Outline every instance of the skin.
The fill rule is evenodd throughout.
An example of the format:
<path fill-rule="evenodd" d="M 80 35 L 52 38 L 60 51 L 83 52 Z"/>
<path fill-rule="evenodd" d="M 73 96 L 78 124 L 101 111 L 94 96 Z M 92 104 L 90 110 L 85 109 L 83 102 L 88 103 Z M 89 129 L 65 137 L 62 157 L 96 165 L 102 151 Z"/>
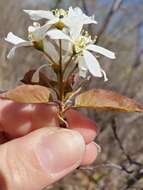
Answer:
<path fill-rule="evenodd" d="M 74 110 L 69 110 L 64 114 L 69 124 L 68 129 L 60 128 L 56 113 L 57 111 L 56 107 L 44 105 L 20 104 L 5 100 L 0 100 L 0 164 L 0 190 L 40 190 L 47 186 L 49 186 L 77 168 L 82 165 L 89 165 L 96 159 L 98 150 L 97 151 L 97 146 L 93 141 L 96 135 L 95 123 L 80 113 Z"/>

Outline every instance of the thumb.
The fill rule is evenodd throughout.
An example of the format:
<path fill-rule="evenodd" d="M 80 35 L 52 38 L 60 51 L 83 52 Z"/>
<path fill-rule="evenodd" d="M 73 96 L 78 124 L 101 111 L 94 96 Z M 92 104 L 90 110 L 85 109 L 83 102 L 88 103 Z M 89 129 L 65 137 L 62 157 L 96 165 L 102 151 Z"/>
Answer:
<path fill-rule="evenodd" d="M 41 128 L 25 136 L 8 142 L 0 146 L 0 153 L 1 157 L 0 162 L 0 180 L 3 179 L 3 182 L 0 182 L 0 189 L 5 190 L 40 190 L 61 178 L 79 166 L 83 157 L 85 150 L 85 144 L 83 139 L 81 135 L 77 132 L 69 129 L 55 128 Z"/>

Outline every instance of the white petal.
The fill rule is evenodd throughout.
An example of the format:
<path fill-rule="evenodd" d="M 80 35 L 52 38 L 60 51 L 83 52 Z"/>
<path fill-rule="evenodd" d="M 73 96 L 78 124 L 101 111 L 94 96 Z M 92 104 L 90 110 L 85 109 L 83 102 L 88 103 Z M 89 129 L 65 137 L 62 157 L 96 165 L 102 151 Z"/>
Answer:
<path fill-rule="evenodd" d="M 73 9 L 74 8 L 70 7 L 69 6 L 68 15 L 72 15 L 73 13 Z"/>
<path fill-rule="evenodd" d="M 98 22 L 94 20 L 94 16 L 89 17 L 85 15 L 83 16 L 84 24 L 97 24 Z"/>
<path fill-rule="evenodd" d="M 21 43 L 20 43 L 14 46 L 10 51 L 7 56 L 8 59 L 11 59 L 14 55 L 17 48 L 22 47 L 26 47 L 34 45 L 30 42 L 26 41 Z"/>
<path fill-rule="evenodd" d="M 46 39 L 43 41 L 44 45 L 44 51 L 48 53 L 53 59 L 56 63 L 59 61 L 59 54 L 56 50 L 54 46 L 51 42 Z"/>
<path fill-rule="evenodd" d="M 81 23 L 77 23 L 76 25 L 75 23 L 75 27 L 74 25 L 70 30 L 70 34 L 72 38 L 72 40 L 74 40 L 78 39 L 81 33 L 83 26 Z M 76 31 L 75 29 L 76 27 Z"/>
<path fill-rule="evenodd" d="M 78 18 L 82 19 L 84 25 L 85 24 L 93 24 L 91 23 L 96 24 L 97 24 L 97 21 L 94 20 L 94 15 L 92 16 L 88 16 L 85 14 L 83 12 L 79 7 L 76 7 L 74 10 L 74 11 L 77 16 L 81 16 Z"/>
<path fill-rule="evenodd" d="M 82 56 L 78 56 L 78 62 L 79 72 L 79 76 L 84 77 L 82 78 L 86 78 L 88 69 L 86 64 L 85 61 L 84 57 Z"/>
<path fill-rule="evenodd" d="M 48 23 L 47 23 L 42 26 L 40 26 L 40 23 L 35 22 L 34 21 L 33 26 L 29 26 L 28 28 L 28 32 L 30 33 L 39 32 L 37 33 L 42 33 L 43 34 L 47 32 L 50 27 Z"/>
<path fill-rule="evenodd" d="M 41 40 L 46 36 L 46 32 L 47 32 L 50 26 L 46 23 L 46 24 L 41 27 L 37 29 L 34 29 L 36 30 L 32 32 L 34 37 L 34 40 L 37 41 Z"/>
<path fill-rule="evenodd" d="M 73 44 L 70 42 L 66 40 L 65 40 L 63 41 L 62 42 L 62 48 L 66 53 L 68 55 L 73 53 Z"/>
<path fill-rule="evenodd" d="M 35 31 L 35 30 L 40 28 L 41 27 L 40 23 L 36 22 L 33 22 L 33 25 L 28 27 L 28 32 L 30 33 Z"/>
<path fill-rule="evenodd" d="M 26 41 L 19 37 L 15 35 L 11 32 L 10 31 L 5 39 L 6 41 L 15 45 L 19 44 L 20 43 L 26 42 Z"/>
<path fill-rule="evenodd" d="M 78 60 L 79 64 L 78 66 L 81 68 L 83 68 L 88 69 L 88 68 L 85 62 L 84 56 L 78 56 Z"/>
<path fill-rule="evenodd" d="M 55 23 L 59 22 L 59 18 L 55 17 L 54 19 L 48 21 L 47 24 L 52 25 L 53 24 L 57 24 Z"/>
<path fill-rule="evenodd" d="M 68 15 L 69 16 L 65 17 L 66 21 L 67 26 L 68 25 L 76 22 L 77 24 L 77 22 L 83 25 L 86 24 L 93 24 L 91 23 L 96 24 L 98 23 L 94 20 L 94 16 L 88 16 L 82 12 L 82 10 L 78 7 L 77 7 L 73 9 L 71 6 L 69 9 Z"/>
<path fill-rule="evenodd" d="M 85 62 L 88 68 L 90 73 L 94 76 L 98 77 L 102 77 L 102 75 L 101 68 L 96 58 L 88 51 L 84 50 L 84 56 Z"/>
<path fill-rule="evenodd" d="M 102 47 L 95 45 L 88 45 L 86 49 L 99 53 L 111 59 L 115 59 L 115 53 Z"/>
<path fill-rule="evenodd" d="M 65 17 L 64 17 L 62 21 L 64 22 L 65 26 L 67 26 L 70 30 L 70 35 L 73 40 L 77 39 L 79 36 L 81 32 L 83 26 L 83 22 L 81 22 L 81 20 L 75 15 L 70 15 Z"/>
<path fill-rule="evenodd" d="M 74 10 L 74 11 L 77 15 L 81 15 L 83 13 L 81 9 L 79 7 L 75 7 Z"/>
<path fill-rule="evenodd" d="M 36 28 L 40 28 L 41 26 L 42 25 L 38 22 L 33 22 L 33 26 Z"/>
<path fill-rule="evenodd" d="M 35 31 L 35 27 L 33 26 L 29 26 L 28 28 L 28 32 L 31 33 Z"/>
<path fill-rule="evenodd" d="M 70 37 L 66 34 L 61 31 L 61 30 L 54 29 L 52 30 L 51 30 L 46 33 L 50 38 L 55 39 L 62 39 L 71 41 Z"/>
<path fill-rule="evenodd" d="M 70 30 L 70 35 L 73 40 L 77 39 L 79 36 L 81 32 L 83 25 L 82 21 L 81 23 L 79 19 L 80 18 L 72 17 L 65 17 L 63 20 L 63 21 L 66 27 L 67 26 Z"/>
<path fill-rule="evenodd" d="M 101 71 L 103 75 L 104 79 L 105 82 L 109 80 L 108 79 L 104 70 L 101 68 Z"/>
<path fill-rule="evenodd" d="M 91 17 L 86 16 L 79 7 L 74 8 L 74 10 L 71 6 L 69 9 L 68 15 L 62 19 L 64 20 L 63 21 L 65 25 L 66 26 L 70 29 L 70 33 L 71 35 L 73 40 L 77 39 L 78 38 L 80 34 L 84 24 L 89 24 L 93 23 L 96 24 L 97 22 L 95 21 L 93 16 Z"/>
<path fill-rule="evenodd" d="M 55 17 L 51 11 L 36 10 L 24 10 L 24 13 L 25 11 L 28 15 L 29 13 L 29 17 L 30 16 L 32 20 L 36 20 L 36 21 L 44 18 L 50 20 L 55 18 Z"/>

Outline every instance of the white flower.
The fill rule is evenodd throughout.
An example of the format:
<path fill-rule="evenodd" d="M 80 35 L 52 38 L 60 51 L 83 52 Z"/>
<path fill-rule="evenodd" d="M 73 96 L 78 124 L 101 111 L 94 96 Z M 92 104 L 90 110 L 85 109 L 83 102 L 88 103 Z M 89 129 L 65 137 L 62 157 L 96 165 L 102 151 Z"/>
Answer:
<path fill-rule="evenodd" d="M 73 9 L 74 8 L 70 7 L 68 13 L 68 17 L 65 17 L 64 21 L 66 26 L 70 29 L 71 36 L 74 36 L 74 38 L 78 37 L 80 34 L 83 27 L 83 25 L 90 24 L 97 24 L 97 21 L 94 20 L 94 15 L 92 16 L 88 16 L 85 14 L 83 12 L 79 7 L 77 7 Z M 76 29 L 76 33 L 75 31 Z"/>
<path fill-rule="evenodd" d="M 15 35 L 11 32 L 9 32 L 6 38 L 4 39 L 8 42 L 15 45 L 14 46 L 13 48 L 12 48 L 7 56 L 8 59 L 12 58 L 14 56 L 16 49 L 20 47 L 24 47 L 33 46 L 38 49 L 41 50 L 43 49 L 44 45 L 46 42 L 44 38 L 45 36 L 45 34 L 47 30 L 45 27 L 46 26 L 42 27 L 41 28 L 39 23 L 33 23 L 33 26 L 29 26 L 28 31 L 29 36 L 29 40 L 25 40 Z"/>
<path fill-rule="evenodd" d="M 65 26 L 69 28 L 71 31 L 72 34 L 76 27 L 77 33 L 80 33 L 84 24 L 89 24 L 94 23 L 92 24 L 96 24 L 98 23 L 94 20 L 94 16 L 90 17 L 89 17 L 83 13 L 81 9 L 77 7 L 73 9 L 71 6 L 68 11 L 66 11 L 63 9 L 57 9 L 52 11 L 36 10 L 23 10 L 28 14 L 29 14 L 32 20 L 38 20 L 43 19 L 43 18 L 48 20 L 49 21 L 45 24 L 48 25 L 55 25 L 56 27 L 57 28 L 62 30 Z"/>
<path fill-rule="evenodd" d="M 48 23 L 47 21 L 46 26 L 51 25 L 55 25 L 57 28 L 62 29 L 63 29 L 64 25 L 64 17 L 68 16 L 67 15 L 67 12 L 65 10 L 61 9 L 57 9 L 52 11 L 36 10 L 24 10 L 24 12 L 26 12 L 31 18 L 31 19 L 36 21 L 39 20 L 43 19 L 43 18 L 48 20 Z"/>
<path fill-rule="evenodd" d="M 33 44 L 29 41 L 24 40 L 21 38 L 15 35 L 11 32 L 10 31 L 5 39 L 6 41 L 10 43 L 15 45 L 10 51 L 7 56 L 8 59 L 12 58 L 14 55 L 17 48 L 22 47 L 32 46 Z"/>
<path fill-rule="evenodd" d="M 79 64 L 78 63 L 79 69 L 79 74 L 83 77 L 85 77 L 88 70 L 93 76 L 100 77 L 102 77 L 103 76 L 105 81 L 107 81 L 107 78 L 105 73 L 103 69 L 101 68 L 99 63 L 97 59 L 90 51 L 91 51 L 102 54 L 103 55 L 111 59 L 115 59 L 115 54 L 112 52 L 104 48 L 97 45 L 94 45 L 94 41 L 92 41 L 91 36 L 89 36 L 86 32 L 84 35 L 80 35 L 78 36 L 72 33 L 70 36 L 63 32 L 59 30 L 54 29 L 47 32 L 47 35 L 53 39 L 61 39 L 70 41 L 72 46 L 72 50 L 77 56 Z M 73 32 L 76 33 L 76 30 Z"/>

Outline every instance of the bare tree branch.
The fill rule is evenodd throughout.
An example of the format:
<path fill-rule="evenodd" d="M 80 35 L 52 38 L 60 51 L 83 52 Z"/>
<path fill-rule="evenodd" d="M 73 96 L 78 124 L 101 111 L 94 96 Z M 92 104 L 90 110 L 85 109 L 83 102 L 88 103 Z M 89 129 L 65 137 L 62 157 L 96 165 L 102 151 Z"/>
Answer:
<path fill-rule="evenodd" d="M 54 9 L 59 7 L 59 6 L 62 1 L 63 0 L 58 0 L 55 2 Z"/>
<path fill-rule="evenodd" d="M 116 39 L 116 41 L 120 40 L 122 37 L 128 34 L 142 25 L 143 21 L 142 19 L 140 20 L 135 22 L 135 24 L 133 24 L 129 27 L 127 27 L 127 29 L 122 32 L 121 31 L 120 29 L 119 32 L 120 35 L 118 36 L 118 34 L 114 34 L 117 36 Z"/>
<path fill-rule="evenodd" d="M 123 153 L 126 157 L 130 164 L 137 165 L 138 166 L 142 166 L 142 164 L 133 160 L 131 157 L 125 150 L 119 137 L 118 136 L 116 126 L 116 122 L 114 117 L 112 120 L 112 127 L 113 133 L 115 137 L 115 138 L 117 141 L 119 146 Z"/>
<path fill-rule="evenodd" d="M 104 33 L 108 26 L 112 18 L 112 17 L 116 11 L 117 12 L 119 10 L 123 2 L 123 0 L 114 0 L 114 1 L 108 14 L 106 17 L 104 22 L 102 26 L 97 35 L 98 37 L 96 43 L 97 41 L 97 44 L 100 39 L 103 33 Z"/>
<path fill-rule="evenodd" d="M 136 121 L 137 120 L 142 117 L 143 117 L 143 114 L 133 114 L 135 115 L 131 115 L 133 116 L 126 119 L 126 123 L 129 124 Z"/>
<path fill-rule="evenodd" d="M 143 169 L 140 170 L 138 170 L 132 177 L 131 176 L 127 182 L 127 184 L 125 188 L 123 189 L 126 190 L 127 190 L 132 187 L 142 178 L 143 178 Z"/>
<path fill-rule="evenodd" d="M 82 5 L 85 13 L 88 15 L 89 12 L 88 11 L 86 3 L 86 0 L 82 0 Z"/>
<path fill-rule="evenodd" d="M 140 27 L 142 26 L 143 22 L 142 20 L 139 24 L 138 22 L 137 29 L 137 33 L 136 48 L 136 55 L 134 63 L 129 74 L 128 75 L 128 79 L 126 84 L 123 90 L 123 92 L 124 92 L 128 90 L 131 84 L 133 76 L 136 71 L 136 69 L 140 66 L 141 62 L 141 57 L 143 53 L 143 47 L 141 50 L 140 47 L 140 39 L 141 41 L 139 33 L 140 31 Z M 132 96 L 133 98 L 133 95 Z"/>
<path fill-rule="evenodd" d="M 101 167 L 106 168 L 110 168 L 115 169 L 126 172 L 126 173 L 130 174 L 134 171 L 131 170 L 127 170 L 124 166 L 115 164 L 116 163 L 107 162 L 105 163 L 103 163 L 95 166 L 81 167 L 78 169 L 87 170 L 96 170 L 98 168 L 103 168 Z"/>

